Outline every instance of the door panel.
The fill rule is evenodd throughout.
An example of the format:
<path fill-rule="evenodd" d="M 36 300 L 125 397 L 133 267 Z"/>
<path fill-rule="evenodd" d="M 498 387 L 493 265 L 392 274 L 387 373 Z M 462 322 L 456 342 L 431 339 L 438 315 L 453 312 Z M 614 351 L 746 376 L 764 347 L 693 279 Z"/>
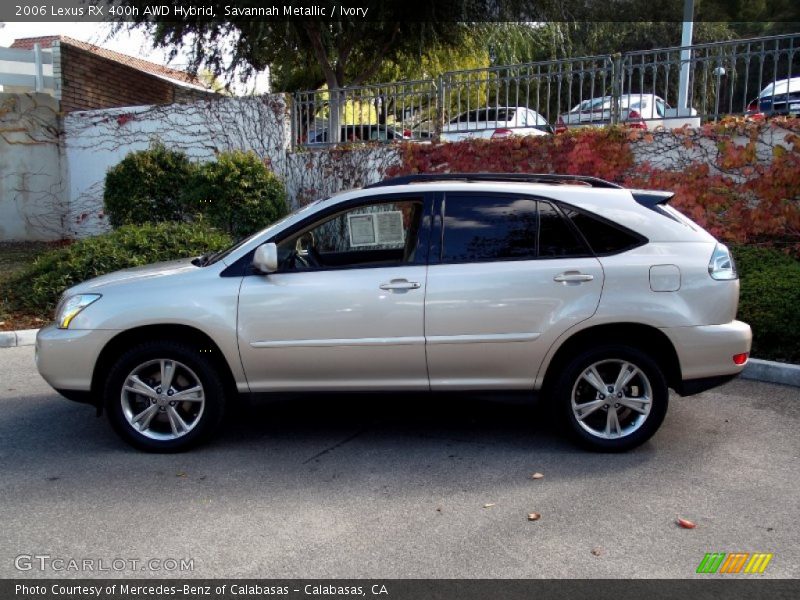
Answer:
<path fill-rule="evenodd" d="M 434 213 L 439 215 L 432 240 L 442 240 L 431 247 L 432 264 L 429 268 L 425 313 L 426 345 L 431 389 L 533 389 L 536 374 L 546 353 L 556 338 L 568 328 L 594 314 L 599 302 L 603 281 L 602 265 L 550 201 L 522 195 L 476 193 L 449 194 L 440 200 Z"/>
<path fill-rule="evenodd" d="M 533 389 L 534 378 L 547 350 L 563 331 L 594 314 L 599 302 L 603 279 L 602 267 L 596 258 L 563 259 L 432 265 L 429 271 L 425 316 L 429 375 L 432 389 Z M 554 278 L 573 271 L 592 276 L 593 280 L 582 282 L 556 282 Z"/>
<path fill-rule="evenodd" d="M 240 352 L 251 391 L 394 389 L 428 389 L 424 342 L 423 319 L 426 266 L 403 266 L 399 267 L 284 273 L 245 277 L 240 293 L 238 331 Z M 397 280 L 403 280 L 420 286 L 398 287 Z M 380 285 L 393 284 L 395 289 L 381 289 Z"/>

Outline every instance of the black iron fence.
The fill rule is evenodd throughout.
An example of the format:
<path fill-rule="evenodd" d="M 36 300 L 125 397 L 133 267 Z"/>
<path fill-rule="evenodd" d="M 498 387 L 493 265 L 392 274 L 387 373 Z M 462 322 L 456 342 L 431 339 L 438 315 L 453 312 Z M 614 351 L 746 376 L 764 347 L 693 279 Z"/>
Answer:
<path fill-rule="evenodd" d="M 749 115 L 756 119 L 775 114 L 800 114 L 800 33 L 776 36 L 701 44 L 690 46 L 447 72 L 435 79 L 298 92 L 293 95 L 292 128 L 294 144 L 305 146 L 323 146 L 352 141 L 455 140 L 471 137 L 501 137 L 509 135 L 542 135 L 572 127 L 623 124 L 642 129 L 672 128 L 697 125 L 729 115 Z"/>

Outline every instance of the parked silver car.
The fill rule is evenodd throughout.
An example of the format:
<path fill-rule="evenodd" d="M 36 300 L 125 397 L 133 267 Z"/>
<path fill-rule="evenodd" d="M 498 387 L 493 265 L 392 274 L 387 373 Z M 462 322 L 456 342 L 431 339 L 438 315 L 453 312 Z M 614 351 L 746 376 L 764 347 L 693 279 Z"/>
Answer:
<path fill-rule="evenodd" d="M 660 97 L 652 94 L 632 93 L 620 96 L 619 100 L 620 124 L 636 129 L 676 129 L 684 126 L 699 127 L 701 121 L 695 109 L 683 110 L 672 108 Z M 584 126 L 605 126 L 611 124 L 612 96 L 604 96 L 585 100 L 574 107 L 567 113 L 561 114 L 557 120 L 555 132 L 562 133 L 568 128 Z"/>
<path fill-rule="evenodd" d="M 55 323 L 38 332 L 36 361 L 41 375 L 67 398 L 90 402 L 105 410 L 115 430 L 135 447 L 152 451 L 180 451 L 208 438 L 217 428 L 227 405 L 241 394 L 326 391 L 524 390 L 555 403 L 577 439 L 593 449 L 620 451 L 639 445 L 655 433 L 667 412 L 668 387 L 688 396 L 738 375 L 749 357 L 750 326 L 736 320 L 739 286 L 735 265 L 727 248 L 668 204 L 671 193 L 630 190 L 590 177 L 543 175 L 410 175 L 313 203 L 220 253 L 112 273 L 67 289 L 56 311 Z"/>

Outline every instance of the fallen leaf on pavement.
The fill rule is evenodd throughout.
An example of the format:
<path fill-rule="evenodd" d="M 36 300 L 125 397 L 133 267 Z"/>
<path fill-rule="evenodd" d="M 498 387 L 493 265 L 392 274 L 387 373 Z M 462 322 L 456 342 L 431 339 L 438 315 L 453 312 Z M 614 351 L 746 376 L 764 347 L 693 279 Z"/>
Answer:
<path fill-rule="evenodd" d="M 538 513 L 534 512 L 535 513 L 529 513 L 527 517 L 529 521 L 536 521 L 540 519 L 542 514 Z"/>
<path fill-rule="evenodd" d="M 177 474 L 176 472 L 176 477 L 185 477 L 188 475 L 184 472 L 178 472 Z"/>
<path fill-rule="evenodd" d="M 597 547 L 596 547 L 591 550 L 591 554 L 598 557 L 601 556 L 604 552 L 603 548 Z"/>
<path fill-rule="evenodd" d="M 488 503 L 483 505 L 483 508 L 490 508 L 496 505 L 495 503 Z"/>
<path fill-rule="evenodd" d="M 688 529 L 692 529 L 696 528 L 696 524 L 693 522 L 689 520 L 681 518 L 677 518 L 677 523 L 681 528 Z"/>
<path fill-rule="evenodd" d="M 542 473 L 538 472 L 531 474 L 531 478 L 535 480 L 541 479 L 545 476 Z"/>

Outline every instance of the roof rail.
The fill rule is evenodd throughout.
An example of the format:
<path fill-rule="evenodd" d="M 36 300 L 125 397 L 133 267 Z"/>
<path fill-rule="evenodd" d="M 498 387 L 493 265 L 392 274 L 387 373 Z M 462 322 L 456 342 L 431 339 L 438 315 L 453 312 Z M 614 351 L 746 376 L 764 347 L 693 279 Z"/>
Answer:
<path fill-rule="evenodd" d="M 613 183 L 599 178 L 587 176 L 554 174 L 498 173 L 483 173 L 432 173 L 416 174 L 397 177 L 368 185 L 364 189 L 419 183 L 442 181 L 485 182 L 513 182 L 559 184 L 575 184 L 598 188 L 619 188 L 623 187 Z"/>

